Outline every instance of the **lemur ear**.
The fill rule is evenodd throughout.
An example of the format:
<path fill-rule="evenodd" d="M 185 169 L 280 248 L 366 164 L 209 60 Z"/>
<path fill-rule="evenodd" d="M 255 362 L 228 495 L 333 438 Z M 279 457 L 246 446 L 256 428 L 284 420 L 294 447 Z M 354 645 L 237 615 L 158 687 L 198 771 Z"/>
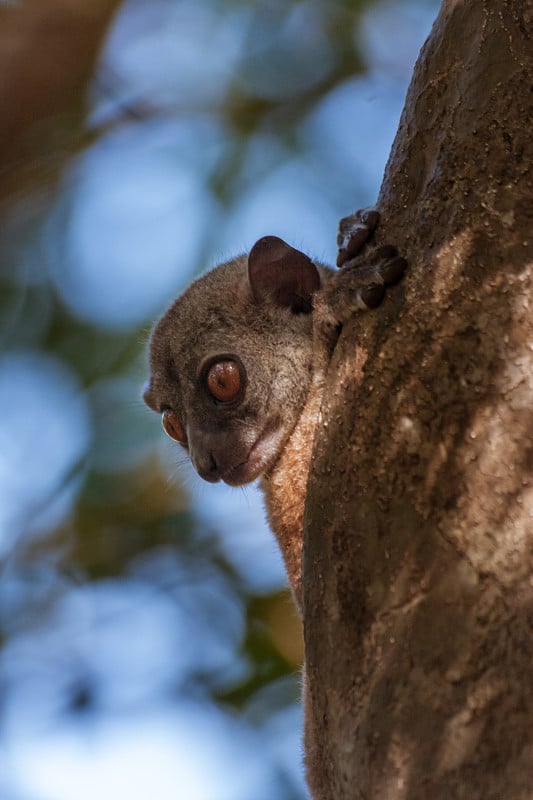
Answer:
<path fill-rule="evenodd" d="M 320 287 L 320 276 L 317 268 L 305 254 L 289 245 L 280 238 L 273 236 L 267 236 L 258 240 L 251 249 L 248 258 L 248 276 L 253 298 L 256 304 L 271 302 L 278 306 L 291 308 L 295 313 L 309 313 L 312 308 L 312 296 Z"/>

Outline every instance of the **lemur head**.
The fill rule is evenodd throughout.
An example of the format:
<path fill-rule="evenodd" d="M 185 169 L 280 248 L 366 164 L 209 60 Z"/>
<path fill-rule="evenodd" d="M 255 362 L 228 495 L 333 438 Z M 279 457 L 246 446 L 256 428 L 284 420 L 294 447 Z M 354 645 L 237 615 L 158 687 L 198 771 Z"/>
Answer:
<path fill-rule="evenodd" d="M 188 450 L 192 463 L 201 477 L 212 482 L 222 480 L 231 485 L 246 484 L 270 470 L 274 465 L 298 419 L 310 388 L 313 366 L 312 333 L 312 296 L 321 286 L 321 277 L 328 270 L 280 239 L 268 236 L 259 240 L 249 253 L 220 265 L 197 280 L 175 301 L 155 327 L 150 344 L 150 378 L 144 393 L 144 400 L 150 408 L 162 415 L 163 426 L 167 434 Z"/>

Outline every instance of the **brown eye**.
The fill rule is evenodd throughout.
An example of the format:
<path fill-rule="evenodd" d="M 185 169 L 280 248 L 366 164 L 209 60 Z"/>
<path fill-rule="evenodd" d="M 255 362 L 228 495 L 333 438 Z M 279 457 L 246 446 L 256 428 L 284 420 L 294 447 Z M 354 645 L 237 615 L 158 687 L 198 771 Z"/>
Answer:
<path fill-rule="evenodd" d="M 187 437 L 183 426 L 176 413 L 170 409 L 166 409 L 162 414 L 162 423 L 165 433 L 170 437 L 184 446 L 187 446 Z"/>
<path fill-rule="evenodd" d="M 235 400 L 239 395 L 241 388 L 241 374 L 238 366 L 234 361 L 226 360 L 213 364 L 210 368 L 206 377 L 206 383 L 209 393 L 217 400 L 222 403 L 228 403 Z"/>

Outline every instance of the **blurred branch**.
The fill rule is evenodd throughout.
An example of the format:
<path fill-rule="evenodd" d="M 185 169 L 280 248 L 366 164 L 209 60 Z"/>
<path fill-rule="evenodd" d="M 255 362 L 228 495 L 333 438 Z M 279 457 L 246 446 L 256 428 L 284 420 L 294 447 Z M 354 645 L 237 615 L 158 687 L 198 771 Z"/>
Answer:
<path fill-rule="evenodd" d="M 0 9 L 0 107 L 2 111 L 0 130 L 0 206 L 15 193 L 28 191 L 45 181 L 53 181 L 65 158 L 58 158 L 58 152 L 70 152 L 69 142 L 78 135 L 84 119 L 86 90 L 92 77 L 106 30 L 121 0 L 40 0 L 27 0 L 23 5 Z"/>

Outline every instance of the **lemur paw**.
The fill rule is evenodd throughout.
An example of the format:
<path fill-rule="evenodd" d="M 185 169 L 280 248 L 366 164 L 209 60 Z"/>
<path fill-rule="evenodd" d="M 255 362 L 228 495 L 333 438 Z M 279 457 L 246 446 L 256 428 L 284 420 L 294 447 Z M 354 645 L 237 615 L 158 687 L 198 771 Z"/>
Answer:
<path fill-rule="evenodd" d="M 332 305 L 346 309 L 344 316 L 356 310 L 362 310 L 375 308 L 381 303 L 387 286 L 397 282 L 402 276 L 405 271 L 407 264 L 406 260 L 398 255 L 396 248 L 390 245 L 384 245 L 375 249 L 365 260 L 352 263 L 336 274 L 331 286 L 331 296 Z"/>
<path fill-rule="evenodd" d="M 337 238 L 338 254 L 336 263 L 338 267 L 342 267 L 347 262 L 359 254 L 377 226 L 380 220 L 380 216 L 379 212 L 372 208 L 360 209 L 352 214 L 340 220 Z"/>
<path fill-rule="evenodd" d="M 347 266 L 335 273 L 332 278 L 316 296 L 315 305 L 316 321 L 326 338 L 333 338 L 337 330 L 356 312 L 376 308 L 382 302 L 386 287 L 400 280 L 407 266 L 407 261 L 398 255 L 396 248 L 390 245 L 384 245 L 377 248 L 363 260 L 359 259 L 354 260 Z"/>

